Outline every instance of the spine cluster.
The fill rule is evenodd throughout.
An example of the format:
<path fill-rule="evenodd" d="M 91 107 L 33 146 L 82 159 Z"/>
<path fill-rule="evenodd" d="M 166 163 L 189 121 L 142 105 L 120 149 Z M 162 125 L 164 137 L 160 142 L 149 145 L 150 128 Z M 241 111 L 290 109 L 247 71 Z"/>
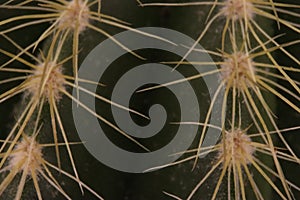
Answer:
<path fill-rule="evenodd" d="M 173 198 L 190 200 L 198 197 L 197 193 L 215 173 L 219 175 L 217 181 L 211 185 L 214 192 L 204 199 L 218 199 L 224 185 L 227 199 L 266 199 L 270 197 L 260 189 L 265 182 L 280 199 L 294 200 L 294 191 L 299 192 L 299 187 L 287 179 L 282 166 L 282 161 L 294 163 L 299 167 L 300 161 L 295 151 L 285 139 L 284 133 L 298 128 L 293 127 L 281 130 L 277 123 L 275 107 L 269 103 L 279 100 L 289 107 L 293 113 L 299 114 L 300 84 L 290 75 L 300 73 L 300 62 L 295 54 L 287 49 L 291 46 L 299 46 L 300 41 L 294 40 L 281 44 L 277 39 L 284 36 L 275 34 L 269 28 L 277 29 L 283 26 L 300 35 L 300 5 L 276 2 L 272 0 L 197 0 L 184 3 L 145 3 L 137 0 L 137 5 L 146 10 L 150 7 L 196 7 L 200 9 L 209 6 L 205 27 L 195 39 L 195 43 L 188 47 L 185 56 L 176 62 L 164 60 L 162 62 L 176 65 L 175 70 L 189 64 L 184 61 L 190 53 L 200 50 L 195 48 L 197 44 L 209 39 L 209 32 L 216 23 L 221 27 L 221 43 L 213 48 L 206 51 L 217 60 L 212 63 L 195 63 L 201 66 L 217 64 L 218 68 L 219 78 L 220 87 L 225 91 L 220 112 L 221 126 L 210 124 L 209 119 L 219 93 L 211 101 L 204 122 L 179 122 L 183 124 L 202 127 L 198 148 L 186 151 L 195 155 L 163 166 L 158 165 L 156 169 L 183 164 L 187 161 L 194 160 L 195 166 L 204 152 L 212 153 L 214 157 L 205 176 L 199 178 L 199 182 L 192 188 L 187 196 L 183 196 L 180 191 L 160 191 Z M 0 94 L 0 103 L 6 102 L 21 94 L 22 100 L 16 115 L 17 120 L 11 127 L 0 148 L 0 196 L 7 196 L 20 200 L 27 190 L 35 190 L 34 198 L 41 199 L 45 198 L 41 185 L 46 184 L 66 199 L 75 198 L 64 190 L 65 185 L 54 174 L 60 174 L 76 183 L 82 192 L 87 191 L 99 200 L 104 198 L 94 190 L 101 191 L 101 188 L 92 188 L 81 180 L 72 147 L 83 142 L 70 140 L 74 133 L 68 132 L 60 107 L 66 106 L 65 102 L 74 102 L 100 121 L 143 149 L 148 150 L 145 146 L 81 102 L 79 92 L 83 93 L 103 102 L 146 118 L 143 114 L 109 100 L 82 87 L 78 83 L 94 84 L 102 87 L 103 85 L 78 77 L 79 60 L 83 35 L 93 32 L 111 39 L 116 45 L 125 50 L 135 58 L 142 60 L 146 59 L 115 39 L 104 27 L 108 26 L 128 30 L 165 42 L 171 42 L 161 37 L 140 31 L 131 27 L 128 23 L 115 17 L 104 14 L 101 9 L 101 0 L 36 0 L 14 1 L 9 0 L 1 4 L 0 9 L 23 13 L 0 20 L 0 35 L 15 51 L 6 50 L 0 46 L 0 54 L 6 58 L 0 62 L 0 73 L 13 73 L 17 75 L 0 80 L 0 84 L 15 83 L 6 91 Z M 9 35 L 42 24 L 47 27 L 32 43 L 25 46 L 16 43 Z M 218 145 L 203 147 L 203 138 L 209 126 L 222 132 Z M 293 62 L 293 66 L 282 66 L 276 52 L 280 53 Z M 55 156 L 55 163 L 50 162 L 44 150 L 48 148 L 52 149 Z M 77 97 L 73 96 L 68 89 L 76 89 Z M 33 188 L 29 189 L 25 186 L 29 179 Z M 63 159 L 67 159 L 69 163 L 65 170 Z M 286 20 L 284 16 L 293 17 L 294 21 Z M 286 86 L 278 84 L 277 80 L 284 81 Z M 14 67 L 15 63 L 21 64 L 24 68 Z M 145 88 L 144 91 L 156 89 L 160 87 Z M 196 78 L 187 76 L 187 81 Z M 191 22 L 189 26 L 198 26 Z M 276 147 L 280 143 L 284 147 Z M 177 84 L 182 81 L 173 81 Z M 16 186 L 14 190 L 10 188 Z"/>

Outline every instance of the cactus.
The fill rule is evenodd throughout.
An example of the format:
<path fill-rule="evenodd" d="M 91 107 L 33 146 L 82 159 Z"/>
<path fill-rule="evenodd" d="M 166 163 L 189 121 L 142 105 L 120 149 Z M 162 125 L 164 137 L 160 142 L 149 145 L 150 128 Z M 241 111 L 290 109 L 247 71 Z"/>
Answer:
<path fill-rule="evenodd" d="M 176 1 L 164 2 L 140 0 L 116 1 L 60 0 L 56 1 L 38 0 L 12 1 L 1 1 L 0 9 L 2 14 L 0 21 L 1 44 L 0 49 L 0 65 L 1 78 L 0 109 L 11 116 L 6 119 L 1 117 L 2 144 L 0 148 L 0 199 L 194 199 L 299 199 L 299 181 L 290 176 L 286 167 L 291 166 L 296 173 L 299 168 L 299 149 L 290 138 L 299 128 L 296 120 L 291 126 L 286 126 L 281 117 L 287 113 L 297 116 L 300 112 L 299 102 L 300 90 L 296 75 L 300 72 L 300 62 L 297 53 L 299 46 L 299 3 L 295 1 L 283 2 L 272 0 Z M 183 152 L 174 152 L 171 156 L 181 155 L 175 161 L 151 167 L 140 173 L 133 173 L 118 171 L 98 161 L 86 148 L 77 131 L 71 111 L 72 103 L 97 119 L 104 128 L 107 137 L 127 151 L 146 154 L 159 148 L 174 137 L 181 126 L 198 133 L 191 146 Z M 158 84 L 142 85 L 132 95 L 129 106 L 112 100 L 112 90 L 124 73 L 135 66 L 148 63 L 159 63 L 183 74 L 183 78 Z M 99 82 L 81 77 L 78 72 L 80 66 L 96 46 L 107 38 L 129 55 L 118 59 Z M 167 114 L 166 124 L 158 136 L 142 139 L 131 135 L 116 124 L 110 107 L 130 113 L 133 122 L 143 126 L 152 123 L 149 108 L 158 102 L 166 106 Z M 175 95 L 167 89 L 189 82 L 196 93 L 202 115 L 195 121 L 182 121 L 178 107 L 181 102 L 171 100 Z M 128 30 L 151 41 L 186 50 L 181 57 L 163 51 L 145 50 L 133 50 L 113 35 L 121 31 Z M 194 43 L 185 45 L 161 35 L 134 28 L 146 26 L 163 27 L 181 32 L 194 38 Z M 218 85 L 213 96 L 207 95 L 210 85 L 206 86 L 202 79 L 217 74 L 220 80 L 214 80 Z M 209 128 L 221 133 L 217 144 L 205 144 Z M 188 58 L 193 54 L 200 55 L 205 52 L 214 60 L 199 61 Z M 96 103 L 96 111 L 84 102 L 85 95 L 94 98 Z M 212 67 L 207 73 L 200 74 L 195 67 Z M 181 91 L 186 98 L 192 98 L 192 91 Z M 88 85 L 97 86 L 97 92 L 90 91 Z M 211 117 L 216 117 L 220 124 L 214 124 Z M 188 108 L 187 113 L 192 115 L 195 108 Z M 214 114 L 217 105 L 220 110 Z M 293 34 L 295 38 L 286 37 Z M 205 49 L 199 48 L 200 43 Z M 89 123 L 83 120 L 79 123 Z"/>

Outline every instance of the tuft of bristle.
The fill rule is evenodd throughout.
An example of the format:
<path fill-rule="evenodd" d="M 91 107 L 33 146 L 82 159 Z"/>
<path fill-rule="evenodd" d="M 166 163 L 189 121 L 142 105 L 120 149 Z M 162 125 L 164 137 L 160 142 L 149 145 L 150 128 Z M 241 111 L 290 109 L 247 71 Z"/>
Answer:
<path fill-rule="evenodd" d="M 250 87 L 253 82 L 255 82 L 255 79 L 253 75 L 255 75 L 255 67 L 254 67 L 252 59 L 245 53 L 241 52 L 236 52 L 232 54 L 227 56 L 224 60 L 224 62 L 221 66 L 221 76 L 222 80 L 224 80 L 228 87 L 232 88 L 236 88 L 240 90 L 245 86 Z"/>
<path fill-rule="evenodd" d="M 230 160 L 234 160 L 234 162 L 246 164 L 250 164 L 252 162 L 248 159 L 252 157 L 254 152 L 255 152 L 255 148 L 251 143 L 251 138 L 246 133 L 246 132 L 239 129 L 235 129 L 225 133 L 224 141 L 222 141 L 221 146 L 218 157 L 223 159 L 225 164 L 226 163 Z"/>
<path fill-rule="evenodd" d="M 37 174 L 41 171 L 43 159 L 42 148 L 39 144 L 35 139 L 34 137 L 28 136 L 24 136 L 24 137 L 21 141 L 21 142 L 16 145 L 14 150 L 12 154 L 10 155 L 9 160 L 9 168 L 12 169 L 16 167 L 14 166 L 19 166 L 19 172 L 23 171 L 27 171 L 28 174 Z"/>
<path fill-rule="evenodd" d="M 48 101 L 53 98 L 52 97 L 52 95 L 57 103 L 61 100 L 62 96 L 61 90 L 65 90 L 65 84 L 66 80 L 63 76 L 62 69 L 62 67 L 53 62 L 45 62 L 36 66 L 36 69 L 34 70 L 34 74 L 28 77 L 28 92 L 31 96 L 35 97 L 39 97 L 40 92 L 41 90 L 41 95 L 47 99 Z M 40 87 L 43 85 L 43 81 L 45 81 L 45 84 L 43 88 Z"/>
<path fill-rule="evenodd" d="M 87 4 L 81 0 L 74 0 L 67 3 L 69 4 L 66 7 L 62 12 L 59 19 L 58 20 L 58 27 L 63 30 L 66 29 L 71 29 L 75 30 L 78 26 L 78 32 L 83 32 L 86 28 L 89 23 L 90 15 L 90 10 Z"/>
<path fill-rule="evenodd" d="M 246 17 L 249 19 L 253 19 L 254 15 L 254 10 L 253 12 L 254 7 L 252 3 L 248 0 L 227 0 L 223 3 L 225 3 L 224 7 L 221 8 L 223 15 L 230 19 L 234 21 L 241 19 L 243 19 Z"/>

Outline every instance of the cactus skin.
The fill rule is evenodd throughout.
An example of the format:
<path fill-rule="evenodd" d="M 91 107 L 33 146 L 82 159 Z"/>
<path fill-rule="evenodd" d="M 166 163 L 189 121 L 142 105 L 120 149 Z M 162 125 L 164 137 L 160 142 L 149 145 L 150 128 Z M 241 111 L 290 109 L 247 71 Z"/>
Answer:
<path fill-rule="evenodd" d="M 119 172 L 104 165 L 93 158 L 85 149 L 83 145 L 75 145 L 71 147 L 73 152 L 81 179 L 100 194 L 106 199 L 137 199 L 141 200 L 154 199 L 165 199 L 170 198 L 161 191 L 174 192 L 181 197 L 187 196 L 192 188 L 199 182 L 199 177 L 203 176 L 209 168 L 209 164 L 214 160 L 214 155 L 198 162 L 197 170 L 191 171 L 193 163 L 179 165 L 174 167 L 144 174 L 130 174 Z M 137 7 L 135 2 L 131 1 L 111 1 L 103 1 L 103 12 L 109 13 L 113 16 L 117 16 L 125 21 L 131 22 L 135 27 L 144 26 L 157 26 L 171 28 L 196 38 L 199 31 L 204 30 L 201 26 L 206 18 L 209 8 L 204 9 L 199 12 L 199 8 L 141 8 Z M 76 131 L 74 127 L 72 117 L 68 113 L 71 108 L 71 101 L 67 98 L 63 98 L 59 110 L 61 110 L 64 125 L 68 134 L 69 141 L 79 141 Z M 82 36 L 80 47 L 82 47 L 80 57 L 80 63 L 92 48 L 106 38 L 87 30 Z M 77 183 L 64 178 L 61 174 L 55 174 L 58 180 L 65 183 L 65 191 L 74 199 L 93 199 L 94 197 L 87 192 L 82 196 Z M 212 40 L 203 40 L 202 46 L 208 49 L 214 49 L 221 44 L 221 36 L 213 33 L 217 30 L 221 30 L 218 24 L 212 27 L 207 34 L 212 36 Z M 215 185 L 215 179 L 220 175 L 216 173 L 208 180 L 207 187 L 203 187 L 195 196 L 195 199 L 205 199 L 210 198 L 202 194 L 211 194 L 212 187 L 209 189 L 210 184 Z M 31 181 L 26 186 L 22 199 L 36 199 L 37 197 Z M 67 158 L 62 160 L 62 165 L 64 170 L 72 172 L 68 158 L 67 152 L 62 148 L 60 152 L 61 158 Z M 43 114 L 42 119 L 43 125 L 42 132 L 51 129 L 50 121 L 51 117 L 47 114 Z M 47 200 L 55 191 L 46 187 L 47 183 L 41 180 L 41 185 L 46 185 L 40 189 Z M 49 161 L 56 162 L 56 157 L 53 149 L 49 152 L 44 152 Z M 8 189 L 1 197 L 1 199 L 13 199 L 12 189 Z M 45 138 L 39 138 L 41 142 L 48 142 L 53 133 L 49 132 L 44 134 Z M 226 190 L 223 185 L 220 189 L 220 199 L 226 199 Z M 194 20 L 196 16 L 200 18 L 199 27 L 190 25 L 190 22 Z M 158 92 L 150 99 L 154 102 L 158 101 L 162 98 L 160 93 Z M 159 61 L 164 60 L 166 57 L 154 55 L 151 51 L 149 54 Z M 71 50 L 68 48 L 63 50 L 62 58 L 71 54 Z M 10 186 L 10 188 L 16 188 L 18 182 L 16 179 Z M 132 62 L 141 63 L 141 62 L 129 57 L 128 62 Z M 121 138 L 120 143 L 126 146 L 128 141 Z M 120 31 L 108 27 L 106 30 L 116 32 Z M 157 146 L 156 141 L 148 143 L 151 146 Z M 25 105 L 21 103 L 16 105 L 19 109 Z M 125 7 L 133 12 L 124 12 Z M 245 128 L 252 122 L 245 122 Z M 58 195 L 55 199 L 65 199 Z M 145 97 L 135 100 L 137 103 Z M 147 113 L 147 110 L 139 110 L 143 113 Z M 197 147 L 197 140 L 193 146 Z M 192 73 L 187 69 L 187 74 Z M 70 62 L 64 65 L 72 65 Z M 243 119 L 250 117 L 246 115 Z M 133 148 L 136 146 L 128 144 Z M 110 95 L 104 92 L 103 95 Z M 155 13 L 160 13 L 160 15 L 154 14 Z M 46 111 L 43 113 L 50 113 Z M 143 123 L 144 121 L 138 122 Z"/>
<path fill-rule="evenodd" d="M 292 112 L 288 106 L 282 102 L 278 102 L 277 110 L 279 118 L 278 119 L 279 127 L 296 127 L 299 123 L 299 113 Z M 287 179 L 299 186 L 300 184 L 300 180 L 296 176 L 296 174 L 299 174 L 299 166 L 292 164 L 288 162 L 283 162 L 283 169 L 285 170 Z M 279 43 L 283 43 L 289 41 L 300 40 L 300 35 L 292 31 L 288 28 L 283 26 L 280 30 L 276 30 L 276 34 L 286 33 L 284 37 L 279 39 Z M 286 135 L 287 140 L 291 146 L 292 149 L 295 149 L 295 153 L 296 152 L 298 156 L 300 151 L 299 146 L 295 141 L 299 141 L 299 131 L 295 130 Z M 276 54 L 276 57 L 280 58 L 279 64 L 286 66 L 292 66 L 296 65 L 289 59 L 284 56 L 283 52 Z M 295 52 L 299 51 L 300 45 L 295 45 L 297 46 L 288 47 L 287 50 L 293 53 L 298 60 L 300 59 L 300 55 Z M 283 3 L 287 3 L 296 5 L 300 6 L 300 2 L 293 0 L 289 0 L 285 1 L 277 1 Z M 291 75 L 296 81 L 300 80 L 297 73 L 291 73 Z M 300 192 L 295 190 L 294 191 L 295 199 L 300 199 Z M 290 90 L 292 90 L 292 87 L 287 85 L 284 81 L 277 81 L 281 84 L 285 86 Z M 295 18 L 289 16 L 283 15 L 288 20 L 294 20 Z M 272 199 L 277 199 L 279 198 L 277 194 L 273 194 Z M 291 11 L 297 11 L 300 9 L 288 9 Z M 299 106 L 299 102 L 297 105 Z"/>

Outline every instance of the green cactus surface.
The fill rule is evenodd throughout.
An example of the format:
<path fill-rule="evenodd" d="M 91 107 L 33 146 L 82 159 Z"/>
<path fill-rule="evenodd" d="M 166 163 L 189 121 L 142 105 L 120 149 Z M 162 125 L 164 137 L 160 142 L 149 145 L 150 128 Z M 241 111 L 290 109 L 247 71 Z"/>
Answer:
<path fill-rule="evenodd" d="M 59 199 L 152 200 L 178 199 L 185 200 L 221 200 L 225 199 L 292 200 L 300 199 L 299 158 L 300 81 L 298 76 L 300 71 L 300 2 L 293 0 L 83 0 L 1 0 L 0 5 L 0 191 L 0 199 L 7 200 Z M 82 140 L 91 135 L 100 135 L 91 124 L 90 118 L 94 118 L 106 138 L 102 141 Z M 154 155 L 169 144 L 175 145 L 168 155 L 160 153 L 151 164 L 149 155 Z M 114 152 L 104 141 L 108 140 L 115 148 L 134 157 L 127 160 Z M 126 93 L 138 81 L 148 83 L 137 86 L 131 94 Z M 89 79 L 99 72 L 104 72 L 97 80 Z M 190 145 L 182 150 L 179 146 L 190 140 Z M 93 153 L 102 148 L 100 158 Z M 83 74 L 85 66 L 91 69 L 87 74 Z M 115 113 L 120 114 L 122 123 L 116 118 Z M 100 160 L 110 154 L 109 161 Z M 106 64 L 110 66 L 105 69 L 98 67 Z M 95 50 L 101 47 L 107 47 L 100 52 Z M 157 71 L 144 72 L 152 67 Z M 149 46 L 132 49 L 142 44 Z M 79 109 L 82 115 L 74 116 Z M 115 90 L 120 84 L 123 90 Z M 122 100 L 128 97 L 128 105 Z M 118 164 L 127 167 L 127 172 Z M 130 34 L 130 39 L 122 39 Z M 119 52 L 123 54 L 113 59 Z M 177 158 L 167 162 L 172 156 Z M 114 98 L 117 92 L 120 98 Z"/>

